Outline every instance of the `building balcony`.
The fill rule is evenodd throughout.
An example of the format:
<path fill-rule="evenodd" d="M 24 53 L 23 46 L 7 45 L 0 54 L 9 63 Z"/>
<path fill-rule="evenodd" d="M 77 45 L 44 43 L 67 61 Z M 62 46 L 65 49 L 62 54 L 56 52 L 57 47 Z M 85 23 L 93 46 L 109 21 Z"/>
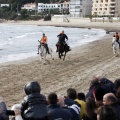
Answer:
<path fill-rule="evenodd" d="M 109 6 L 109 8 L 115 8 L 115 6 Z"/>
<path fill-rule="evenodd" d="M 115 15 L 115 12 L 111 12 L 108 14 L 112 15 Z"/>
<path fill-rule="evenodd" d="M 111 0 L 110 3 L 111 4 L 116 3 L 115 0 Z"/>
<path fill-rule="evenodd" d="M 112 12 L 115 12 L 115 9 L 111 9 L 108 11 Z"/>

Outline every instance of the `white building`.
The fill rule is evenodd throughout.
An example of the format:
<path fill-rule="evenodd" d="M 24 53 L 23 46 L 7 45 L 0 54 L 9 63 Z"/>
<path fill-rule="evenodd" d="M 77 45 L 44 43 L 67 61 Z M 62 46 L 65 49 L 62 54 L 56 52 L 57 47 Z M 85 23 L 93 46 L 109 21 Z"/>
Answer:
<path fill-rule="evenodd" d="M 66 11 L 69 11 L 70 13 L 70 2 L 63 2 L 65 3 L 61 3 L 61 13 L 66 13 Z"/>
<path fill-rule="evenodd" d="M 91 15 L 92 7 L 92 0 L 71 0 L 70 3 L 70 13 L 71 17 L 84 17 L 88 15 Z"/>
<path fill-rule="evenodd" d="M 1 4 L 0 7 L 6 7 L 4 6 L 8 7 L 11 5 L 9 4 Z"/>
<path fill-rule="evenodd" d="M 28 4 L 24 4 L 23 8 L 22 6 L 21 9 L 25 9 L 29 11 L 32 10 L 36 10 L 37 8 L 36 4 L 34 3 L 26 3 Z"/>
<path fill-rule="evenodd" d="M 69 2 L 64 2 L 66 3 L 54 4 L 50 4 L 38 3 L 38 12 L 49 11 L 55 9 L 53 10 L 57 9 L 62 13 L 67 10 L 69 11 L 69 6 L 70 6 Z"/>
<path fill-rule="evenodd" d="M 110 15 L 111 16 L 120 16 L 120 0 L 93 0 L 92 15 L 106 16 Z"/>
<path fill-rule="evenodd" d="M 52 9 L 59 9 L 60 10 L 61 9 L 61 5 L 59 4 L 50 4 L 38 3 L 38 12 L 48 11 Z"/>

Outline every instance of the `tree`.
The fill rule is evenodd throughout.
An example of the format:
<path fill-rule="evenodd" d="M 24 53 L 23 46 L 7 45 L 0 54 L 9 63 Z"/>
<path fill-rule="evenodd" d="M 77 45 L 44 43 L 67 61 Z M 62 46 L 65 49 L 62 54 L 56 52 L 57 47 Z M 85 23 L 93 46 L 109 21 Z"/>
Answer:
<path fill-rule="evenodd" d="M 22 18 L 26 18 L 27 14 L 27 10 L 26 9 L 22 9 L 21 12 L 21 16 Z"/>

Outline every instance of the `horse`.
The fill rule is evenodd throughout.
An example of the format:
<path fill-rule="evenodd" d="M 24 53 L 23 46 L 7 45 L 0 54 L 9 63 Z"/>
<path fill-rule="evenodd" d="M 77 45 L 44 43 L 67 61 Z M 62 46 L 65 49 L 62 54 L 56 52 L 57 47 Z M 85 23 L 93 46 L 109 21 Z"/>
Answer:
<path fill-rule="evenodd" d="M 64 43 L 59 43 L 58 46 L 58 55 L 60 59 L 61 59 L 63 55 L 63 62 L 65 60 L 66 54 L 69 50 L 69 47 L 66 43 L 64 46 Z"/>
<path fill-rule="evenodd" d="M 112 46 L 113 49 L 113 53 L 117 58 L 119 54 L 119 43 L 115 40 L 117 39 L 113 37 Z"/>
<path fill-rule="evenodd" d="M 45 62 L 46 58 L 46 57 L 48 53 L 46 48 L 44 44 L 40 44 L 39 47 L 39 51 L 40 61 L 44 60 Z M 53 52 L 51 48 L 49 47 L 48 47 L 50 55 L 52 60 L 54 60 L 54 58 L 52 56 L 52 52 Z"/>

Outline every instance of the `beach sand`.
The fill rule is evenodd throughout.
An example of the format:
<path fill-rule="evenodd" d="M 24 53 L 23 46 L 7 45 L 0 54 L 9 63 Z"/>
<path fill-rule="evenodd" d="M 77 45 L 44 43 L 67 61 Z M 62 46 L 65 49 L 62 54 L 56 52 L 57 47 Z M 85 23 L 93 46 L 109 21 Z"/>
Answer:
<path fill-rule="evenodd" d="M 76 89 L 78 92 L 82 92 L 86 93 L 88 91 L 89 85 L 93 75 L 102 75 L 113 81 L 118 78 L 120 77 L 120 57 L 115 57 L 113 54 L 111 45 L 113 33 L 110 33 L 98 40 L 85 45 L 79 46 L 75 48 L 74 48 L 68 53 L 65 61 L 60 60 L 57 55 L 57 53 L 54 53 L 54 56 L 55 60 L 51 60 L 48 56 L 48 60 L 46 65 L 42 64 L 39 60 L 39 56 L 35 58 L 27 58 L 29 59 L 13 62 L 5 63 L 0 65 L 0 94 L 4 99 L 8 107 L 10 107 L 14 104 L 17 103 L 21 103 L 22 100 L 25 95 L 24 91 L 23 89 L 25 84 L 30 81 L 38 81 L 41 85 L 42 90 L 41 93 L 46 95 L 46 97 L 51 92 L 55 92 L 59 95 L 66 95 L 66 90 L 71 87 Z M 104 28 L 104 29 L 112 31 L 119 30 L 120 23 L 113 23 L 114 24 L 119 24 L 116 26 L 112 25 L 112 23 L 106 23 L 103 25 L 95 23 L 93 23 L 90 25 L 84 24 L 84 28 L 85 27 Z M 4 24 L 33 24 L 31 23 L 38 25 L 55 25 L 55 26 L 59 25 L 68 26 L 66 22 L 62 24 L 56 22 L 55 24 L 48 22 L 41 22 L 41 24 L 40 24 L 33 22 L 25 22 L 21 21 L 23 22 L 18 22 L 16 23 L 12 22 L 8 22 Z M 71 24 L 69 23 L 69 27 L 72 26 L 76 27 L 76 24 L 72 23 Z M 77 27 L 83 27 L 83 25 L 78 24 Z"/>

